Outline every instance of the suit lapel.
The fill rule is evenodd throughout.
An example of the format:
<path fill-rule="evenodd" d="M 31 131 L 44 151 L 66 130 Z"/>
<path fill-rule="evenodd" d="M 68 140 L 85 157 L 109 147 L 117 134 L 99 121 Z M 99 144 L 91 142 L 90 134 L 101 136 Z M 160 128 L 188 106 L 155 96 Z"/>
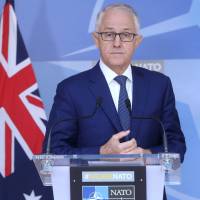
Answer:
<path fill-rule="evenodd" d="M 99 66 L 99 64 L 97 64 L 90 72 L 89 76 L 90 82 L 89 88 L 95 97 L 96 98 L 101 97 L 102 99 L 102 105 L 101 105 L 104 112 L 110 120 L 111 122 L 117 130 L 117 131 L 121 131 L 122 129 L 118 115 L 109 89 L 108 85 L 104 76 Z"/>
<path fill-rule="evenodd" d="M 110 120 L 113 125 L 116 129 L 117 131 L 121 131 L 122 129 L 118 115 L 108 86 L 104 76 L 99 66 L 99 64 L 98 64 L 90 71 L 89 75 L 89 79 L 90 81 L 89 88 L 90 90 L 96 98 L 101 97 L 103 101 L 102 100 L 102 105 L 101 105 L 104 112 Z M 143 71 L 136 67 L 132 67 L 133 82 L 132 103 L 132 116 L 144 116 L 144 112 L 147 101 L 148 93 L 149 91 L 148 82 L 147 78 L 143 72 Z M 140 125 L 143 120 L 139 120 L 133 119 L 131 125 L 132 133 L 131 133 L 133 137 L 138 138 L 140 130 Z"/>
<path fill-rule="evenodd" d="M 133 80 L 133 84 L 132 109 L 132 116 L 144 116 L 144 111 L 147 101 L 148 94 L 149 90 L 147 77 L 145 77 L 145 75 L 142 70 L 141 70 L 138 68 L 133 66 L 132 68 Z M 133 119 L 132 122 L 132 135 L 137 139 L 139 135 L 138 135 L 140 131 L 140 127 L 141 123 L 143 120 Z"/>

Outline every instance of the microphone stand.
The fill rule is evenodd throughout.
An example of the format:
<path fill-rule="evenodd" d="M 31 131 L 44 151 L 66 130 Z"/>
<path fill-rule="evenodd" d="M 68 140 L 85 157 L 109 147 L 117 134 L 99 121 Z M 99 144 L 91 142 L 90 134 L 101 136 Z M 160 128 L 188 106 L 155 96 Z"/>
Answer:
<path fill-rule="evenodd" d="M 53 161 L 51 151 L 50 153 L 51 142 L 51 138 L 53 129 L 58 125 L 63 122 L 65 122 L 77 120 L 82 120 L 86 119 L 91 118 L 94 116 L 101 105 L 102 103 L 102 97 L 97 97 L 94 111 L 91 114 L 83 116 L 76 118 L 68 118 L 60 120 L 54 123 L 50 128 L 48 136 L 47 141 L 46 151 L 45 154 L 43 154 L 44 159 L 43 159 L 40 173 L 47 175 L 51 174 L 52 172 Z"/>
<path fill-rule="evenodd" d="M 168 146 L 167 135 L 164 126 L 162 122 L 158 117 L 152 116 L 132 116 L 131 113 L 131 104 L 129 99 L 127 98 L 125 101 L 126 106 L 130 114 L 130 118 L 132 119 L 141 120 L 153 120 L 157 122 L 160 126 L 162 129 L 162 134 L 163 142 L 164 152 L 159 154 L 161 162 L 161 166 L 162 165 L 165 172 L 165 176 L 167 180 L 167 177 L 170 177 L 170 171 L 174 170 L 175 169 L 179 168 L 180 164 L 180 155 L 178 159 L 177 156 L 177 154 L 171 153 L 170 154 L 168 150 Z M 175 164 L 176 163 L 178 164 Z"/>
<path fill-rule="evenodd" d="M 141 120 L 153 120 L 157 122 L 160 126 L 162 129 L 162 135 L 163 141 L 164 153 L 168 153 L 168 147 L 167 138 L 164 126 L 160 119 L 158 117 L 152 116 L 132 116 L 131 113 L 131 104 L 129 99 L 126 99 L 125 102 L 127 108 L 130 114 L 130 118 L 132 119 Z"/>

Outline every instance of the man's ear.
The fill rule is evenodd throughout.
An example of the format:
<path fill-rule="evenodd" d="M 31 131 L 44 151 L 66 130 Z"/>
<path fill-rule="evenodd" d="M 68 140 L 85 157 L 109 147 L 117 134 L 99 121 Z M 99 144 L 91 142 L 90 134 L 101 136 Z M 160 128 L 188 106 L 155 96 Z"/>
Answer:
<path fill-rule="evenodd" d="M 138 47 L 142 41 L 143 40 L 143 36 L 141 35 L 137 35 L 135 38 L 135 46 Z"/>
<path fill-rule="evenodd" d="M 97 48 L 99 48 L 99 38 L 97 33 L 95 32 L 93 32 L 92 35 L 94 42 Z"/>

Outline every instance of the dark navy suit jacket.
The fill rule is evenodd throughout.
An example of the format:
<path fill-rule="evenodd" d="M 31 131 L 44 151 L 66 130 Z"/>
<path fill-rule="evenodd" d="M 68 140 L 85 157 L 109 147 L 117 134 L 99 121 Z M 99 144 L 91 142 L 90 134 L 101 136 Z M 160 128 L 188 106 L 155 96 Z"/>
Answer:
<path fill-rule="evenodd" d="M 60 83 L 59 83 L 50 116 L 47 128 L 47 134 L 54 123 L 64 119 L 64 121 L 56 125 L 53 129 L 51 135 L 51 152 L 57 154 L 98 154 L 101 145 L 105 144 L 110 139 L 112 135 L 122 131 L 118 115 L 107 83 L 98 63 L 95 67 L 79 74 L 66 79 Z M 178 115 L 175 106 L 175 99 L 170 79 L 166 76 L 162 74 L 133 66 L 132 68 L 133 80 L 132 115 L 147 116 L 158 116 L 162 121 L 167 134 L 167 138 L 170 152 L 180 153 L 182 161 L 183 160 L 186 149 L 184 136 L 181 130 Z M 130 137 L 134 137 L 136 139 L 138 146 L 146 149 L 150 149 L 153 153 L 163 152 L 162 134 L 163 134 L 161 127 L 156 121 L 150 120 L 132 120 L 131 125 L 131 133 Z M 93 117 L 86 119 L 78 119 L 84 116 L 92 114 L 96 106 L 96 101 L 100 96 L 102 100 L 101 106 L 97 110 Z M 44 152 L 46 148 L 48 133 L 44 143 Z"/>

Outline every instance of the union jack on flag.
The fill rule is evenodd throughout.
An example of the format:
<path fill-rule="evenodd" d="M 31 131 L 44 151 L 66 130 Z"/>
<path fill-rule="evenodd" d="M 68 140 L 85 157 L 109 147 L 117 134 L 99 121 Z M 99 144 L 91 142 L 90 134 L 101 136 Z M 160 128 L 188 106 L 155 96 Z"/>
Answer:
<path fill-rule="evenodd" d="M 7 1 L 2 12 L 0 28 L 0 189 L 0 199 L 4 200 L 9 199 L 26 199 L 27 194 L 35 195 L 32 185 L 39 184 L 34 182 L 38 179 L 31 180 L 31 175 L 38 176 L 34 167 L 32 161 L 32 155 L 35 154 L 41 153 L 42 144 L 46 128 L 45 125 L 46 117 L 43 106 L 43 103 L 39 95 L 38 85 L 34 73 L 31 62 L 26 50 L 17 22 L 16 16 L 13 7 L 13 1 Z M 26 186 L 19 188 L 17 192 L 23 191 L 24 193 L 15 195 L 13 191 L 14 198 L 6 194 L 6 187 L 13 187 L 9 185 L 14 185 L 17 187 L 18 182 L 21 182 L 24 177 L 26 179 Z M 29 180 L 31 184 L 27 184 L 27 180 Z M 28 189 L 28 185 L 32 187 L 32 189 Z M 5 191 L 1 191 L 2 187 Z"/>

